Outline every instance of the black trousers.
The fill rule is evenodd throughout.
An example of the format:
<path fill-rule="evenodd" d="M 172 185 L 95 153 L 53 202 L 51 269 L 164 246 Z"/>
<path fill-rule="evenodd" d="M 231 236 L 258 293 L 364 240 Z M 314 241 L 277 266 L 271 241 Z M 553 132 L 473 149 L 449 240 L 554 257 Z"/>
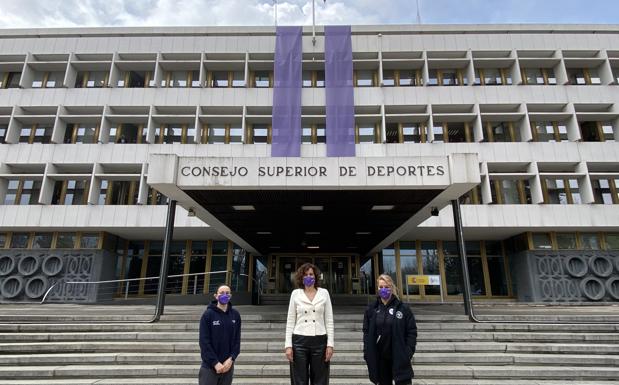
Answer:
<path fill-rule="evenodd" d="M 393 364 L 390 359 L 385 360 L 383 359 L 379 359 L 379 380 L 378 385 L 393 385 L 393 375 L 392 368 Z M 400 381 L 396 382 L 396 385 L 408 385 L 412 384 L 412 380 L 408 380 Z"/>
<path fill-rule="evenodd" d="M 293 360 L 291 367 L 291 385 L 329 385 L 329 363 L 325 362 L 325 355 L 327 339 L 327 335 L 315 336 L 292 335 Z"/>

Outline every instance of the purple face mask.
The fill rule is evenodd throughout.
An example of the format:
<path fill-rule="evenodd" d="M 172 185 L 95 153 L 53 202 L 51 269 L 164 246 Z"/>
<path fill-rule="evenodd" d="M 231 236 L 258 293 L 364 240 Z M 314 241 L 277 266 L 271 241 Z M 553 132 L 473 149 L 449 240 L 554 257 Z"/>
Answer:
<path fill-rule="evenodd" d="M 222 304 L 223 305 L 228 304 L 230 300 L 231 296 L 230 294 L 220 294 L 218 298 L 218 302 Z"/>
<path fill-rule="evenodd" d="M 303 280 L 304 286 L 309 287 L 313 286 L 315 283 L 315 278 L 311 276 L 306 276 L 302 278 L 304 279 Z"/>
<path fill-rule="evenodd" d="M 386 287 L 384 288 L 379 288 L 379 295 L 381 298 L 386 300 L 390 298 L 392 293 L 392 292 L 391 288 Z"/>

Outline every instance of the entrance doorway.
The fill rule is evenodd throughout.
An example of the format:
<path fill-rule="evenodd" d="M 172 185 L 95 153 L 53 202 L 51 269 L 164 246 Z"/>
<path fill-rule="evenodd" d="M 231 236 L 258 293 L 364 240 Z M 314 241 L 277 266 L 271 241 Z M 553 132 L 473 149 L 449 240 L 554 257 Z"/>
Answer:
<path fill-rule="evenodd" d="M 332 294 L 351 294 L 358 291 L 355 283 L 358 279 L 356 269 L 356 256 L 326 256 L 322 255 L 316 256 L 307 256 L 273 255 L 269 258 L 275 259 L 276 273 L 276 283 L 277 293 L 289 293 L 297 287 L 294 281 L 294 276 L 298 268 L 303 264 L 308 262 L 315 264 L 320 271 L 320 285 L 326 289 Z"/>

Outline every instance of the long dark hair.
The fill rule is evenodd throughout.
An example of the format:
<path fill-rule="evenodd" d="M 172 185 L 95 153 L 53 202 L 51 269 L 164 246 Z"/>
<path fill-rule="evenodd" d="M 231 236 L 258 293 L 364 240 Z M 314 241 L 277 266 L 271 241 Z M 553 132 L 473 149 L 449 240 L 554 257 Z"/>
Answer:
<path fill-rule="evenodd" d="M 320 275 L 320 271 L 314 264 L 307 262 L 309 263 L 305 263 L 298 268 L 295 275 L 295 282 L 299 288 L 304 288 L 303 278 L 308 270 L 311 269 L 313 270 L 315 278 L 315 282 L 314 287 L 319 288 L 320 287 L 319 280 Z"/>

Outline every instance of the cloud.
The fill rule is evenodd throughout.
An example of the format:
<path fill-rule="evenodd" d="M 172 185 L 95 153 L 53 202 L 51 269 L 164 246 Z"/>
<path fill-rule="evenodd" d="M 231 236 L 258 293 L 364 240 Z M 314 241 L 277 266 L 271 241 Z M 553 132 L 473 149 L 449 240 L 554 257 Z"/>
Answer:
<path fill-rule="evenodd" d="M 169 26 L 274 25 L 274 9 L 273 0 L 2 0 L 2 17 L 0 21 L 0 28 L 76 27 L 99 26 Z M 615 0 L 600 0 L 586 2 L 577 0 L 503 0 L 499 1 L 479 0 L 329 0 L 325 3 L 320 0 L 316 0 L 316 21 L 317 25 L 334 24 L 414 24 L 416 20 L 416 2 L 419 2 L 422 21 L 426 23 L 522 23 L 526 22 L 549 23 L 616 23 L 615 16 L 619 10 L 619 2 Z M 278 0 L 278 25 L 310 25 L 312 18 L 312 0 Z"/>

